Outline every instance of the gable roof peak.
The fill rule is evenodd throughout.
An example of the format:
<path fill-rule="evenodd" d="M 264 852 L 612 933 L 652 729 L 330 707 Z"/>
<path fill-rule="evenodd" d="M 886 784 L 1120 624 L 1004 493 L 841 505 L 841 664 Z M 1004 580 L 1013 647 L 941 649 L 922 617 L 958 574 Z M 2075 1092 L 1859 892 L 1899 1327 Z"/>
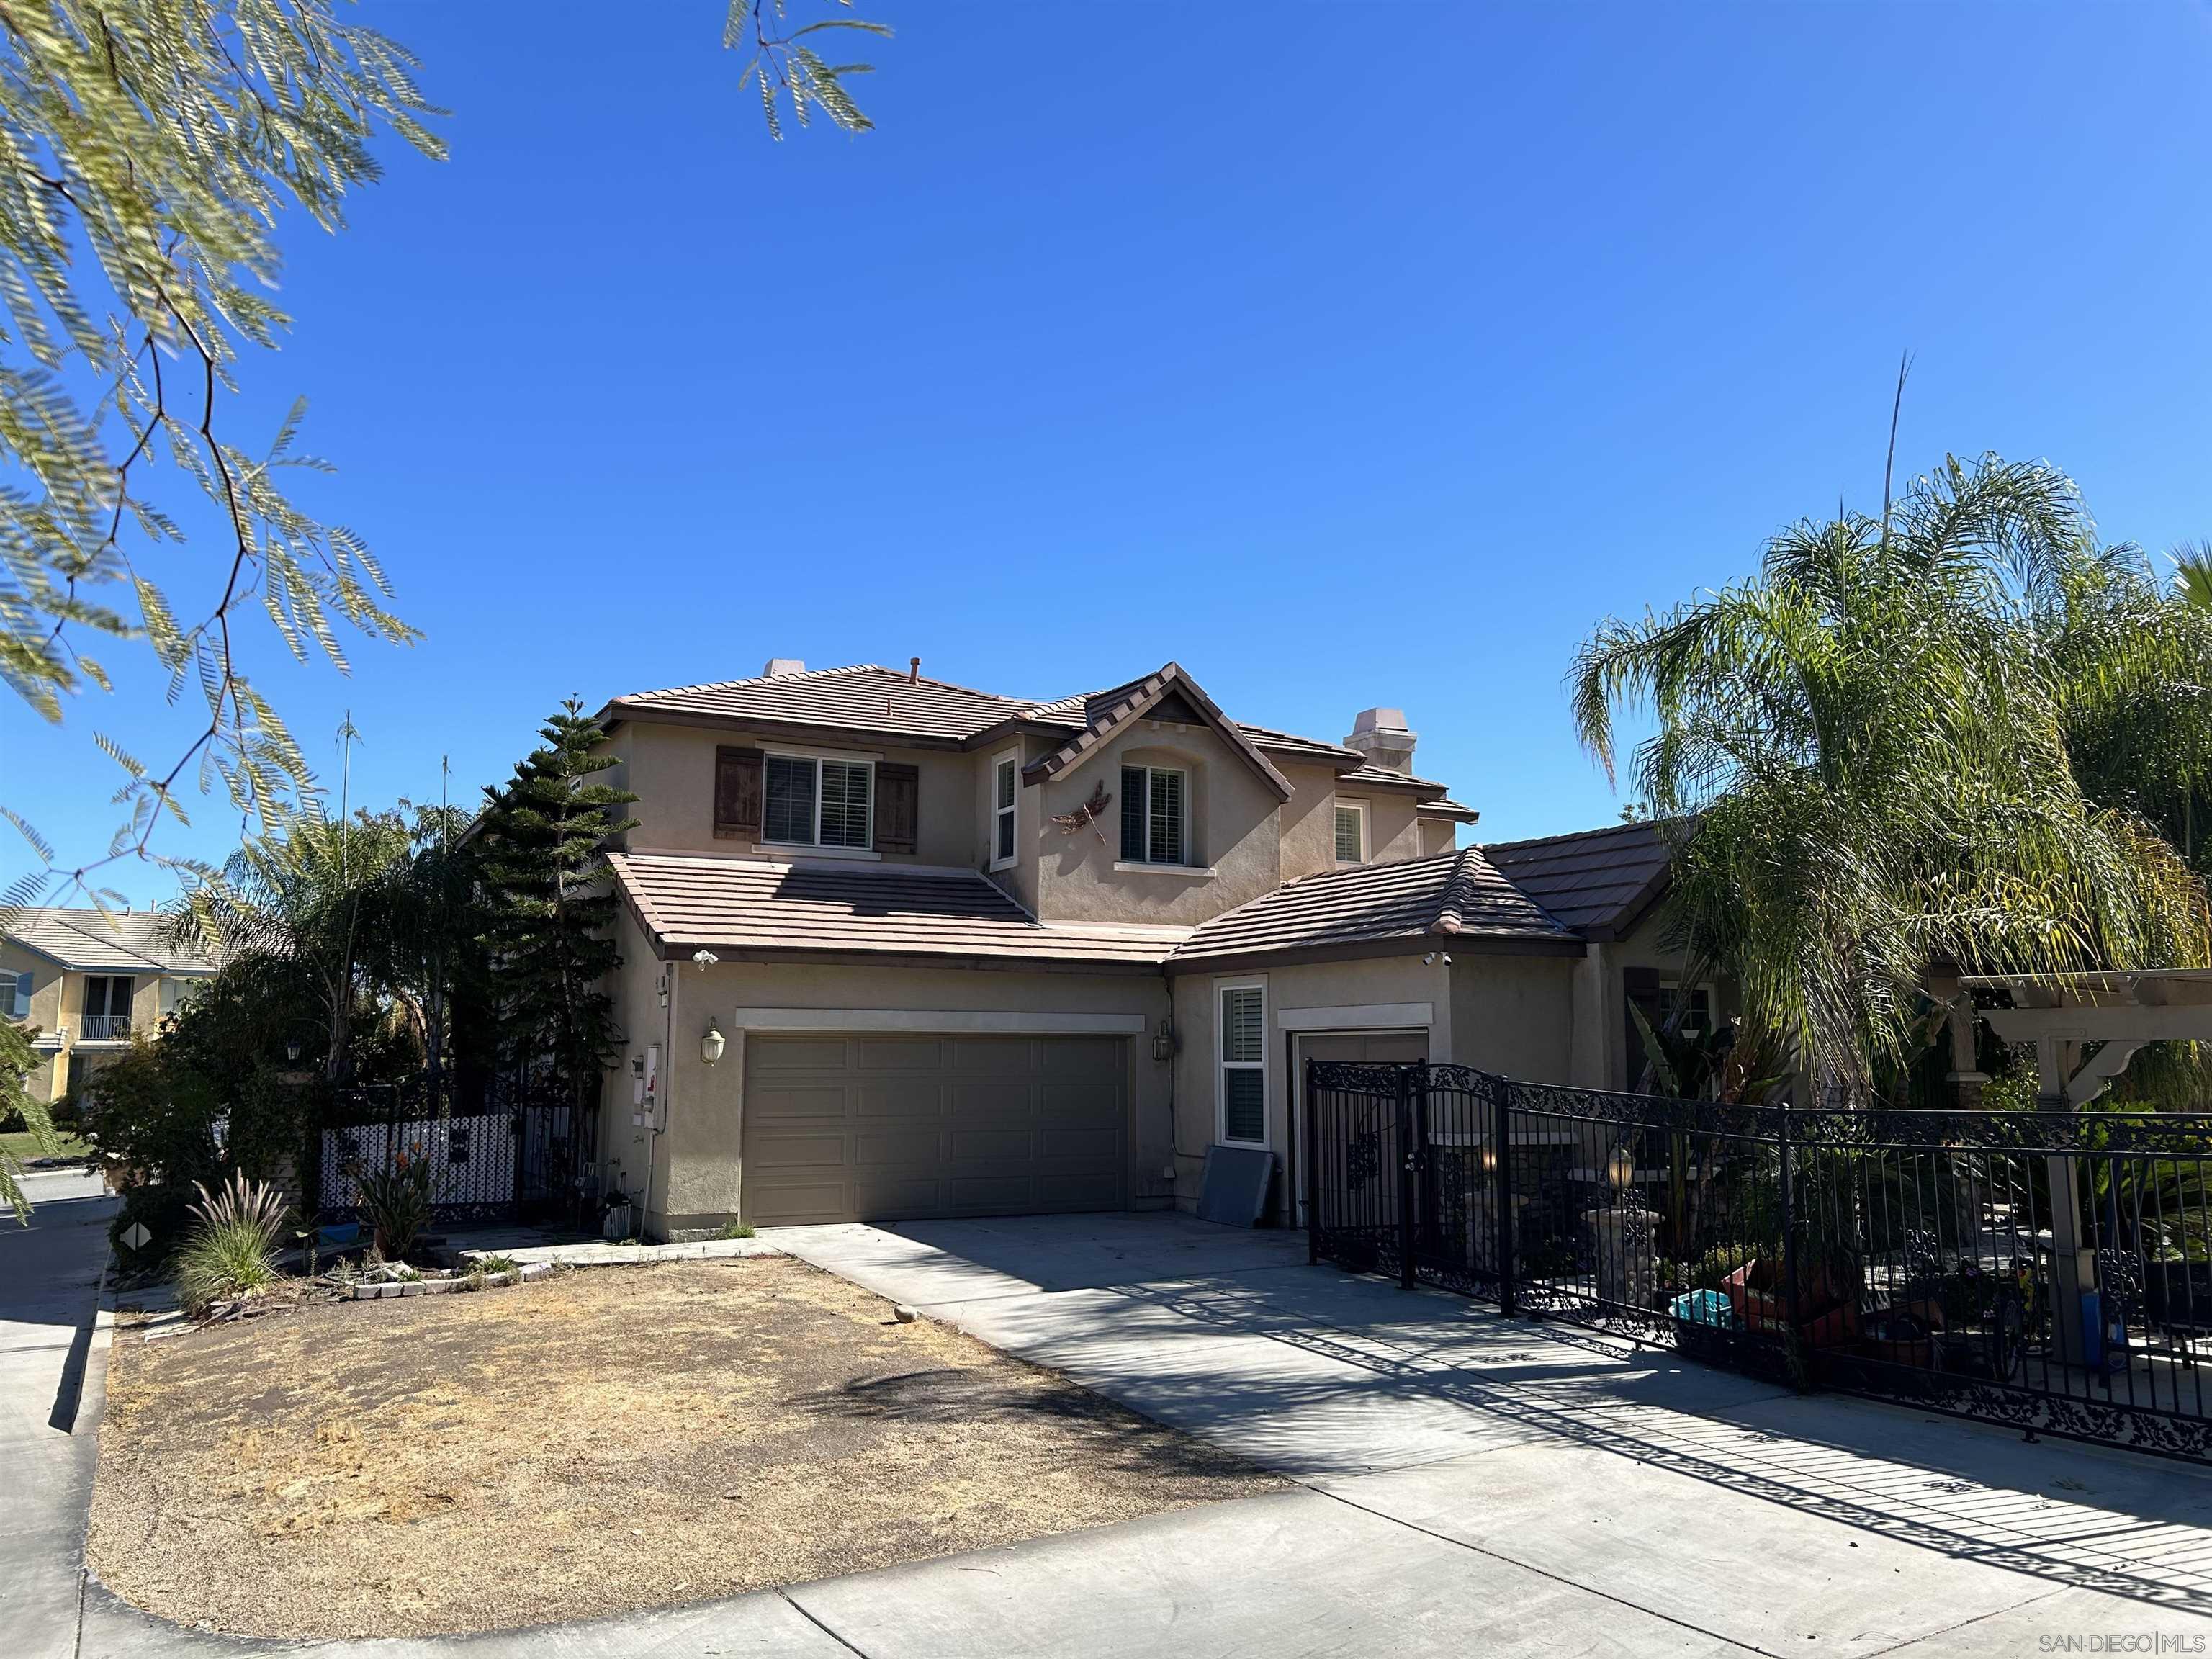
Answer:
<path fill-rule="evenodd" d="M 1084 724 L 1060 749 L 1027 765 L 1023 775 L 1034 782 L 1044 782 L 1081 767 L 1109 739 L 1131 726 L 1173 693 L 1179 693 L 1217 736 L 1284 801 L 1291 799 L 1295 791 L 1237 724 L 1229 719 L 1181 665 L 1171 660 L 1147 677 L 1089 696 L 1083 706 Z"/>

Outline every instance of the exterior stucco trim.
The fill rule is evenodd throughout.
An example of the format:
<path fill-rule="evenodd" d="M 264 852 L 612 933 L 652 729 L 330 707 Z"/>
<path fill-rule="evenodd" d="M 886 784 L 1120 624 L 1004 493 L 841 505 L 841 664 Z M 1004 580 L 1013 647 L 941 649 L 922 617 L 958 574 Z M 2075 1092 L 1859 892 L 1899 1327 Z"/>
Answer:
<path fill-rule="evenodd" d="M 842 1032 L 846 1031 L 1043 1035 L 1141 1036 L 1149 1027 L 1144 1015 L 1042 1012 L 913 1010 L 874 1008 L 742 1007 L 732 1011 L 734 1023 L 741 1030 L 763 1032 Z"/>
<path fill-rule="evenodd" d="M 1578 957 L 1583 954 L 1583 942 L 1578 938 L 1498 939 L 1464 934 L 1438 933 L 1395 936 L 1381 939 L 1218 956 L 1170 957 L 1164 965 L 1170 975 L 1231 972 L 1237 969 L 1422 955 L 1432 950 L 1473 955 L 1513 955 Z"/>

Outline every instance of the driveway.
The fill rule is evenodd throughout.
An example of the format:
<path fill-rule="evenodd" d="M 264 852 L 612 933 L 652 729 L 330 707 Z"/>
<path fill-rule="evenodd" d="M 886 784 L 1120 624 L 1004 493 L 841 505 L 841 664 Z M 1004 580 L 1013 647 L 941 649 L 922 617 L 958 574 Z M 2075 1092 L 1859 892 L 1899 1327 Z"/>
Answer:
<path fill-rule="evenodd" d="M 2191 1469 L 1826 1398 L 1803 1400 L 1658 1354 L 1624 1357 L 1561 1332 L 1486 1316 L 1467 1303 L 1308 1266 L 1294 1237 L 1217 1229 L 1176 1215 L 781 1230 L 772 1241 L 804 1258 L 1293 1475 L 1302 1490 L 697 1607 L 548 1630 L 457 1640 L 327 1644 L 314 1654 L 489 1659 L 681 1655 L 1389 1654 L 2009 1655 L 2066 1650 L 2044 1640 L 2212 1635 L 2212 1479 Z M 75 1648 L 3 1643 L 8 1654 L 210 1655 L 271 1650 L 159 1625 L 123 1606 L 88 1585 Z M 51 1549 L 52 1524 L 34 1550 L 11 1543 L 0 1577 Z"/>

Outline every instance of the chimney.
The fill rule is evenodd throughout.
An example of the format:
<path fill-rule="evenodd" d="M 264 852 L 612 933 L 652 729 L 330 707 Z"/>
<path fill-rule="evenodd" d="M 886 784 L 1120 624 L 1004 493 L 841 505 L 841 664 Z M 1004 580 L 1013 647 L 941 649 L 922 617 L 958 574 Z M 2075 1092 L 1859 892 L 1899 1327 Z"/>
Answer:
<path fill-rule="evenodd" d="M 1403 710 L 1375 707 L 1360 712 L 1356 717 L 1353 732 L 1344 739 L 1346 745 L 1361 753 L 1367 763 L 1386 770 L 1410 775 L 1417 737 L 1407 726 Z"/>
<path fill-rule="evenodd" d="M 796 676 L 805 672 L 805 665 L 803 659 L 777 658 L 768 660 L 763 672 L 763 678 L 774 678 Z"/>
<path fill-rule="evenodd" d="M 909 659 L 909 685 L 918 684 L 920 663 L 921 659 L 917 655 Z"/>

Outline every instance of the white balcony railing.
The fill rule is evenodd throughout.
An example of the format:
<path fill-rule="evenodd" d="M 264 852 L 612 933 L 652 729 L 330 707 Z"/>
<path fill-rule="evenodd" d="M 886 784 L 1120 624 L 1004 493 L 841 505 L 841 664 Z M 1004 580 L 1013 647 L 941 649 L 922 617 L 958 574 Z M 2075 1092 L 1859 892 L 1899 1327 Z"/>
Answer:
<path fill-rule="evenodd" d="M 131 1018 L 128 1014 L 84 1015 L 80 1022 L 79 1042 L 112 1041 L 127 1039 L 131 1032 Z"/>

